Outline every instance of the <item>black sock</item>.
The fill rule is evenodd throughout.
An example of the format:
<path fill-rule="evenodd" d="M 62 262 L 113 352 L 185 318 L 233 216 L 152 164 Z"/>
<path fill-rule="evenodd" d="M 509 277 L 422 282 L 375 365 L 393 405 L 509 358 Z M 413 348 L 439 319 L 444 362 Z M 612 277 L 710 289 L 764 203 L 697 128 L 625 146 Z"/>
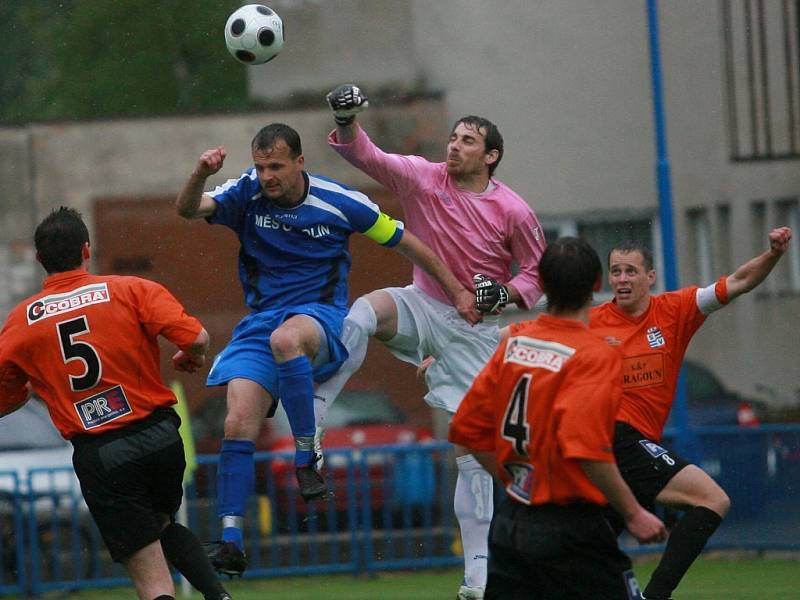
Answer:
<path fill-rule="evenodd" d="M 208 600 L 215 600 L 226 593 L 199 540 L 188 528 L 176 523 L 171 523 L 161 533 L 160 540 L 166 559 Z"/>
<path fill-rule="evenodd" d="M 697 506 L 686 511 L 671 532 L 664 553 L 643 594 L 648 598 L 669 598 L 672 592 L 677 586 L 688 569 L 703 549 L 707 541 L 721 523 L 722 519 L 717 513 L 710 509 L 702 506 Z"/>

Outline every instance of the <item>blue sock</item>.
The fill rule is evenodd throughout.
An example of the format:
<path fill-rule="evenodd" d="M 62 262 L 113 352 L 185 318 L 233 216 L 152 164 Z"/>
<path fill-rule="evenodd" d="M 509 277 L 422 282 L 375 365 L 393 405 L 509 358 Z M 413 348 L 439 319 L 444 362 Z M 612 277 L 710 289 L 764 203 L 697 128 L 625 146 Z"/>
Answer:
<path fill-rule="evenodd" d="M 313 461 L 313 440 L 315 432 L 315 420 L 314 411 L 312 366 L 308 357 L 303 355 L 278 365 L 279 387 L 279 396 L 287 415 L 295 441 L 296 449 L 295 466 L 308 466 Z"/>
<path fill-rule="evenodd" d="M 228 523 L 235 521 L 240 524 L 245 512 L 246 503 L 254 487 L 254 465 L 253 456 L 255 447 L 254 443 L 248 440 L 240 440 L 224 439 L 221 447 L 217 479 L 218 516 L 222 518 L 229 517 L 236 517 L 240 519 L 223 519 Z M 233 541 L 241 550 L 243 546 L 241 526 L 223 526 L 222 537 L 223 541 Z"/>

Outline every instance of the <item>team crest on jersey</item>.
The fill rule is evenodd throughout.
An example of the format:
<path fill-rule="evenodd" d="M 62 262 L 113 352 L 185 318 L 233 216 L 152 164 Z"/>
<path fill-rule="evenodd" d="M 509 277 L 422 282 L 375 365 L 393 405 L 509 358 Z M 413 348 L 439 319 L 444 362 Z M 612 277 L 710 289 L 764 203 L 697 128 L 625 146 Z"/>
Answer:
<path fill-rule="evenodd" d="M 106 283 L 98 283 L 81 287 L 66 293 L 46 296 L 38 299 L 27 306 L 27 319 L 29 325 L 46 318 L 60 315 L 90 305 L 110 301 L 110 294 Z"/>
<path fill-rule="evenodd" d="M 78 401 L 74 406 L 86 430 L 90 430 L 121 417 L 132 412 L 130 404 L 121 386 L 117 385 L 102 392 Z"/>
<path fill-rule="evenodd" d="M 553 372 L 559 372 L 569 358 L 575 353 L 575 349 L 562 344 L 521 336 L 510 338 L 506 348 L 505 362 L 514 363 L 529 367 L 546 369 Z"/>
<path fill-rule="evenodd" d="M 532 465 L 525 463 L 513 462 L 511 463 L 504 463 L 503 467 L 512 479 L 511 483 L 507 486 L 506 491 L 518 500 L 527 504 L 530 504 L 532 488 L 533 487 L 534 469 Z"/>
<path fill-rule="evenodd" d="M 658 458 L 663 455 L 667 453 L 667 450 L 659 445 L 647 439 L 639 440 L 639 444 L 654 458 Z"/>
<path fill-rule="evenodd" d="M 648 344 L 652 348 L 658 348 L 663 346 L 667 343 L 662 333 L 659 328 L 654 326 L 647 329 L 646 336 Z"/>

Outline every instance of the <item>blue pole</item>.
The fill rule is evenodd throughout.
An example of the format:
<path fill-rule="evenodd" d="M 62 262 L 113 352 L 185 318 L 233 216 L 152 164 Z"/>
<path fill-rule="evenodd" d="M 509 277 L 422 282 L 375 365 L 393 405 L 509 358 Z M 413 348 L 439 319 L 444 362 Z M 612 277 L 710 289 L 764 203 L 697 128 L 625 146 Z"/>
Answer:
<path fill-rule="evenodd" d="M 671 173 L 667 146 L 659 37 L 658 8 L 657 0 L 647 0 L 647 8 L 651 70 L 651 78 L 656 149 L 656 170 L 658 201 L 663 254 L 665 286 L 668 291 L 678 289 L 677 260 L 676 253 L 672 202 Z M 690 428 L 687 401 L 687 389 L 683 369 L 681 369 L 672 410 L 673 418 L 677 431 L 676 445 L 679 452 L 692 461 L 696 451 Z"/>

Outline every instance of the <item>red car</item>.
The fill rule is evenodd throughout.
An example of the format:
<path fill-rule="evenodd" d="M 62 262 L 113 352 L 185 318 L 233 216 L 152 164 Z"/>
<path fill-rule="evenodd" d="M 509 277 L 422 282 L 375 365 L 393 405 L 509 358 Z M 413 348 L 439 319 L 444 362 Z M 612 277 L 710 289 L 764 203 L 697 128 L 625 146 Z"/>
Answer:
<path fill-rule="evenodd" d="M 406 422 L 404 414 L 383 394 L 370 392 L 343 392 L 331 407 L 326 418 L 326 429 L 323 445 L 325 459 L 322 472 L 332 493 L 328 499 L 306 504 L 299 495 L 294 469 L 294 441 L 285 412 L 280 405 L 273 418 L 266 419 L 256 442 L 256 496 L 269 499 L 272 527 L 282 530 L 305 527 L 310 507 L 327 522 L 333 518 L 342 526 L 354 518 L 361 519 L 366 508 L 379 524 L 404 511 L 414 511 L 436 503 L 436 459 L 441 449 L 421 448 L 418 444 L 431 444 L 435 441 L 430 430 Z M 223 433 L 211 429 L 198 433 L 197 453 L 216 454 L 219 450 Z M 197 496 L 204 497 L 214 496 L 215 468 L 209 465 L 196 473 Z M 219 428 L 224 420 L 224 414 L 214 415 L 208 413 L 224 411 L 224 401 L 208 406 L 202 419 L 197 419 L 198 425 Z M 369 506 L 361 500 L 369 494 Z M 368 477 L 360 477 L 364 467 Z M 278 453 L 264 457 L 263 452 Z"/>
<path fill-rule="evenodd" d="M 369 493 L 369 507 L 372 514 L 385 509 L 391 514 L 408 507 L 417 507 L 434 501 L 434 463 L 432 454 L 414 445 L 434 442 L 430 430 L 407 423 L 403 414 L 382 394 L 366 392 L 344 392 L 328 411 L 323 447 L 325 459 L 322 472 L 332 493 L 330 499 L 316 502 L 316 509 L 322 513 L 335 512 L 341 519 L 354 501 L 363 509 L 362 498 Z M 258 488 L 271 496 L 269 483 L 275 483 L 274 503 L 279 515 L 306 514 L 308 507 L 299 496 L 294 470 L 294 442 L 285 413 L 280 407 L 271 421 L 270 451 L 286 453 L 285 457 L 276 457 L 269 466 L 270 474 L 259 473 L 258 479 L 266 479 L 267 488 Z M 365 467 L 367 471 L 366 481 L 360 474 Z"/>

